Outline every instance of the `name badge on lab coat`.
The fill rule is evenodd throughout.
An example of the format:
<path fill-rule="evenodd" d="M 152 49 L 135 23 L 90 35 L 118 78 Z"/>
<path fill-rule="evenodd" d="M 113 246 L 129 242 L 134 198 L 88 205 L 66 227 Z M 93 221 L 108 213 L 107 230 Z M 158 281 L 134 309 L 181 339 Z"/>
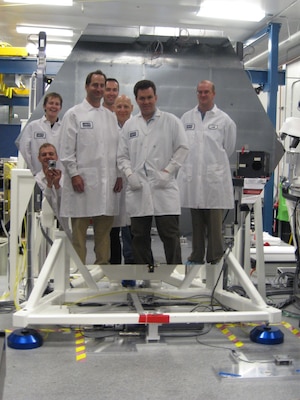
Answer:
<path fill-rule="evenodd" d="M 92 129 L 93 127 L 93 121 L 80 121 L 80 128 L 83 129 Z"/>
<path fill-rule="evenodd" d="M 135 138 L 139 136 L 139 132 L 137 131 L 133 131 L 129 132 L 129 139 L 131 139 Z"/>
<path fill-rule="evenodd" d="M 37 139 L 46 139 L 46 133 L 44 132 L 35 132 L 34 134 L 34 138 Z"/>
<path fill-rule="evenodd" d="M 212 124 L 211 123 L 208 127 L 208 129 L 213 130 L 217 130 L 218 129 L 218 125 Z"/>
<path fill-rule="evenodd" d="M 186 129 L 187 130 L 195 130 L 195 124 L 193 123 L 187 123 L 185 127 Z"/>

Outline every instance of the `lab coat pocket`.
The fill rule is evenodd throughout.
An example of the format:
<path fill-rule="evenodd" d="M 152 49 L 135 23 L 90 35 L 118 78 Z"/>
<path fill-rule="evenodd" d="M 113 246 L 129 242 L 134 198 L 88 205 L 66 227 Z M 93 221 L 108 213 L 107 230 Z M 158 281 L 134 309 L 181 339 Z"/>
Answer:
<path fill-rule="evenodd" d="M 142 185 L 140 181 L 139 177 L 136 173 L 132 173 L 127 179 L 128 179 L 128 185 L 132 191 L 140 190 L 142 187 Z"/>
<path fill-rule="evenodd" d="M 224 166 L 220 164 L 215 164 L 217 163 L 210 165 L 207 166 L 207 176 L 208 184 L 218 184 L 222 185 L 223 181 L 224 173 Z"/>
<path fill-rule="evenodd" d="M 94 189 L 99 185 L 98 172 L 96 168 L 84 168 L 80 171 L 80 175 L 82 176 L 86 188 Z"/>
<path fill-rule="evenodd" d="M 166 188 L 169 184 L 171 178 L 171 174 L 167 172 L 161 171 L 155 171 L 154 178 L 155 176 L 155 182 L 154 186 L 157 188 Z"/>

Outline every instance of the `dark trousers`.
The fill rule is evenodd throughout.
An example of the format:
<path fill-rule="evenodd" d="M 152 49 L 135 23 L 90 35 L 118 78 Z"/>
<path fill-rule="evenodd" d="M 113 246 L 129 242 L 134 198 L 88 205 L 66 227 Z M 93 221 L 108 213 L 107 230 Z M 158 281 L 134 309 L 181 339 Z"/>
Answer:
<path fill-rule="evenodd" d="M 120 227 L 113 227 L 110 232 L 110 261 L 109 259 L 110 264 L 121 264 L 122 260 L 121 246 L 120 235 Z"/>
<path fill-rule="evenodd" d="M 217 260 L 222 257 L 224 252 L 222 228 L 223 214 L 223 209 L 191 209 L 192 227 L 193 232 L 192 235 L 192 252 L 188 260 L 200 263 L 204 262 L 205 256 L 205 248 L 206 250 L 206 261 L 209 263 Z"/>
<path fill-rule="evenodd" d="M 179 215 L 168 215 L 166 216 L 154 216 L 159 236 L 163 243 L 166 260 L 167 264 L 182 264 L 180 243 L 179 222 Z M 131 217 L 131 231 L 133 236 L 132 243 L 134 260 L 136 264 L 152 264 L 153 260 L 151 248 L 151 236 L 152 216 L 146 216 L 142 217 Z"/>
<path fill-rule="evenodd" d="M 124 263 L 127 264 L 134 264 L 134 261 L 132 247 L 132 238 L 131 227 L 128 225 L 125 226 L 121 228 L 121 233 L 123 248 L 122 253 L 123 251 Z"/>

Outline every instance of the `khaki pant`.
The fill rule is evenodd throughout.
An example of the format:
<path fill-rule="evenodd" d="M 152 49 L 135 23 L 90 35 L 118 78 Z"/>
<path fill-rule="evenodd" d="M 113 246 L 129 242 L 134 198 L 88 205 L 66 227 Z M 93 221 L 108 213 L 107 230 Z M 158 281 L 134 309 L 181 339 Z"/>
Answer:
<path fill-rule="evenodd" d="M 88 227 L 92 221 L 94 232 L 94 250 L 96 258 L 95 264 L 109 264 L 110 254 L 110 233 L 113 223 L 114 216 L 108 216 L 100 215 L 102 216 L 88 217 L 71 218 L 72 228 L 72 241 L 74 248 L 79 256 L 81 260 L 85 265 L 86 261 L 86 235 Z"/>

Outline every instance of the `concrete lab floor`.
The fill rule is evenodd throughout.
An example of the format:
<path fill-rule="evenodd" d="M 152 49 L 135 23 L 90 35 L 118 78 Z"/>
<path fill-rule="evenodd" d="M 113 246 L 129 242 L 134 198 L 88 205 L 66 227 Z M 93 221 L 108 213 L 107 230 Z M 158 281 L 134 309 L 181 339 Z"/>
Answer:
<path fill-rule="evenodd" d="M 279 326 L 284 335 L 284 343 L 276 345 L 263 345 L 252 342 L 249 337 L 250 332 L 255 326 L 251 324 L 205 325 L 202 331 L 189 333 L 180 331 L 162 334 L 160 343 L 146 343 L 142 335 L 124 337 L 116 335 L 101 338 L 102 332 L 90 329 L 82 331 L 60 326 L 39 327 L 45 341 L 42 347 L 30 350 L 17 350 L 6 347 L 6 362 L 7 368 L 3 400 L 68 400 L 86 400 L 105 399 L 120 400 L 165 400 L 212 400 L 235 399 L 251 400 L 259 398 L 266 400 L 300 400 L 299 372 L 294 372 L 300 368 L 300 333 L 297 334 L 299 320 L 283 317 L 283 321 Z M 0 329 L 6 329 L 8 335 L 12 327 L 11 314 L 2 312 L 0 316 Z M 274 356 L 284 357 L 293 361 L 290 366 L 275 366 Z M 163 254 L 158 238 L 154 237 L 154 252 L 157 259 Z M 184 261 L 190 250 L 190 241 L 182 246 Z M 219 375 L 220 372 L 231 373 L 241 373 L 241 377 Z M 1 276 L 0 289 L 5 287 L 6 278 Z M 83 348 L 79 349 L 76 339 L 82 339 Z M 292 305 L 287 308 L 299 313 Z M 84 358 L 80 360 L 79 354 L 83 354 Z"/>

